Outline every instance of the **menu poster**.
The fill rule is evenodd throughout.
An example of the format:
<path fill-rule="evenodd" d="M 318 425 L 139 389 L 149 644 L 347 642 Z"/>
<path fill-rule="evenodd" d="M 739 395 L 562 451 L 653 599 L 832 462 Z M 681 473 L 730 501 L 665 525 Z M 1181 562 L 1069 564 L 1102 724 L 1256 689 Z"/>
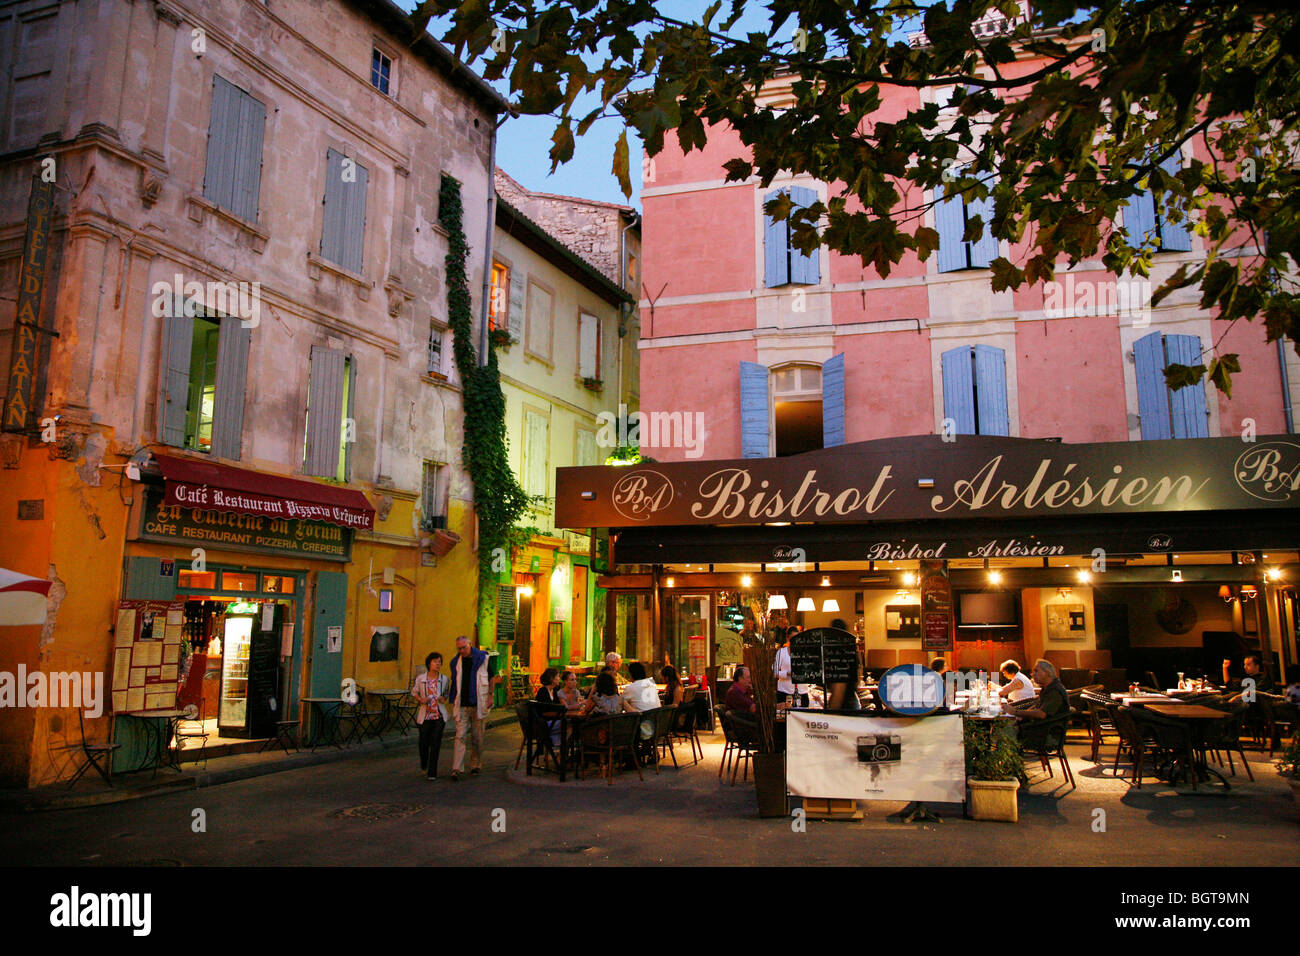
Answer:
<path fill-rule="evenodd" d="M 141 641 L 136 644 L 133 651 L 132 667 L 153 667 L 162 664 L 163 644 L 153 641 L 147 642 Z"/>
<path fill-rule="evenodd" d="M 184 629 L 184 603 L 177 601 L 124 600 L 119 603 L 113 665 L 113 706 L 120 712 L 174 707 L 180 646 Z"/>
<path fill-rule="evenodd" d="M 164 663 L 176 663 L 179 659 L 179 644 L 164 644 L 162 651 L 163 655 L 162 659 Z"/>
<path fill-rule="evenodd" d="M 145 705 L 145 691 L 143 687 L 133 687 L 128 690 L 126 694 L 126 704 L 125 708 L 128 712 L 142 710 Z"/>
<path fill-rule="evenodd" d="M 703 675 L 707 665 L 707 652 L 705 635 L 689 635 L 688 641 L 689 653 L 688 673 L 695 675 Z"/>
<path fill-rule="evenodd" d="M 281 643 L 280 656 L 285 658 L 292 657 L 293 651 L 294 627 L 294 623 L 284 623 L 281 629 Z"/>
<path fill-rule="evenodd" d="M 119 607 L 115 632 L 115 646 L 128 648 L 135 642 L 136 618 L 136 610 L 132 607 Z"/>
<path fill-rule="evenodd" d="M 161 667 L 161 671 L 160 678 L 165 681 L 170 680 L 174 681 L 178 679 L 178 666 L 175 664 L 169 664 Z"/>
<path fill-rule="evenodd" d="M 168 608 L 166 619 L 166 623 L 169 627 L 175 625 L 182 625 L 184 618 L 184 608 L 178 605 L 174 605 Z"/>
<path fill-rule="evenodd" d="M 923 649 L 933 651 L 945 651 L 953 649 L 953 602 L 951 584 L 948 574 L 946 562 L 939 560 L 920 560 L 921 582 L 921 609 L 923 621 L 922 643 Z"/>
<path fill-rule="evenodd" d="M 127 690 L 112 691 L 112 706 L 114 712 L 121 712 L 126 710 L 127 702 Z"/>
<path fill-rule="evenodd" d="M 128 686 L 131 660 L 131 651 L 129 647 L 115 649 L 114 656 L 114 667 L 112 681 L 112 687 L 123 687 Z"/>

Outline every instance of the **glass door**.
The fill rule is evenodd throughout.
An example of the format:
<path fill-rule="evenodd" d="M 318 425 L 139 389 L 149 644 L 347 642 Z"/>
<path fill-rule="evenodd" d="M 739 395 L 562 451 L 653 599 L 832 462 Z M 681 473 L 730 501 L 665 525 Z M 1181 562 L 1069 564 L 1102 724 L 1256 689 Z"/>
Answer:
<path fill-rule="evenodd" d="M 682 677 L 703 675 L 712 663 L 710 656 L 712 595 L 670 593 L 664 596 L 665 660 L 656 661 L 656 665 L 672 664 Z"/>

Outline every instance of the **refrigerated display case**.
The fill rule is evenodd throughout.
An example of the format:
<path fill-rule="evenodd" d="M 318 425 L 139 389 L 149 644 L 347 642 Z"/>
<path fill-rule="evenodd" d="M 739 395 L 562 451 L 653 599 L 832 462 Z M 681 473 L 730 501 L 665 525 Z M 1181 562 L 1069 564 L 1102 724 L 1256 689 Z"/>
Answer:
<path fill-rule="evenodd" d="M 259 606 L 255 614 L 226 615 L 219 723 L 220 736 L 247 738 L 266 738 L 274 735 L 277 706 L 275 700 L 279 686 L 279 659 L 281 626 L 284 610 L 283 606 L 269 603 Z"/>

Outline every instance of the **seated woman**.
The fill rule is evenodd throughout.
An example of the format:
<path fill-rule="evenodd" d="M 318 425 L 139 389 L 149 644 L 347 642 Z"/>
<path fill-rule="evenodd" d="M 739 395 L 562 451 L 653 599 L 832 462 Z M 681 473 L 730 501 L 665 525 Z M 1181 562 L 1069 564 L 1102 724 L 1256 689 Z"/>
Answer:
<path fill-rule="evenodd" d="M 558 692 L 558 697 L 568 711 L 580 710 L 585 702 L 578 685 L 578 676 L 572 671 L 565 671 L 562 677 L 561 687 Z"/>
<path fill-rule="evenodd" d="M 1008 659 L 1002 663 L 999 669 L 1004 681 L 1003 686 L 997 691 L 1003 699 L 1008 699 L 1013 703 L 1030 699 L 1037 696 L 1037 691 L 1030 677 L 1022 671 L 1016 661 Z"/>
<path fill-rule="evenodd" d="M 608 671 L 602 671 L 598 676 L 592 693 L 581 711 L 582 717 L 594 713 L 601 715 L 613 715 L 625 712 L 637 712 L 635 707 L 619 693 L 613 674 Z"/>
<path fill-rule="evenodd" d="M 665 690 L 660 694 L 664 706 L 676 706 L 681 704 L 684 697 L 685 687 L 674 667 L 667 665 L 661 671 L 665 684 Z"/>
<path fill-rule="evenodd" d="M 564 701 L 559 697 L 559 673 L 557 669 L 548 667 L 543 672 L 540 678 L 540 685 L 534 699 L 537 703 L 557 707 L 565 707 Z M 560 742 L 560 724 L 558 719 L 546 719 L 545 723 L 551 737 L 552 745 L 558 747 Z"/>

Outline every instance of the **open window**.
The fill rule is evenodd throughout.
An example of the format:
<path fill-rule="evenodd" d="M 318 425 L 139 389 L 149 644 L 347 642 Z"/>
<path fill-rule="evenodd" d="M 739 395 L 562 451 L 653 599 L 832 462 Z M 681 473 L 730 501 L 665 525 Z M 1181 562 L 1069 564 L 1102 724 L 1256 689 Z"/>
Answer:
<path fill-rule="evenodd" d="M 164 318 L 163 357 L 159 387 L 159 439 L 166 444 L 236 460 L 240 457 L 248 356 L 252 332 L 238 317 L 207 310 L 195 301 L 177 298 Z"/>
<path fill-rule="evenodd" d="M 820 366 L 814 363 L 793 363 L 770 369 L 755 363 L 742 362 L 740 370 L 742 457 L 786 456 L 842 444 L 845 440 L 845 391 L 844 356 L 841 352 Z"/>

